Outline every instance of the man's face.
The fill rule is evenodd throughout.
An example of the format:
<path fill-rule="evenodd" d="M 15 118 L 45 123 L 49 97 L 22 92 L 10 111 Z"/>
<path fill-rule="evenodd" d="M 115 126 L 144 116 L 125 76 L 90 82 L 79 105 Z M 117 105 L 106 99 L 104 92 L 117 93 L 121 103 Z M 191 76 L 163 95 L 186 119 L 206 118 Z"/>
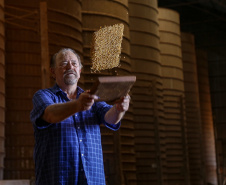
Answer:
<path fill-rule="evenodd" d="M 60 53 L 56 56 L 55 66 L 56 67 L 52 69 L 53 75 L 53 76 L 56 80 L 56 83 L 61 86 L 62 85 L 73 85 L 77 83 L 80 77 L 80 74 L 81 70 L 79 64 L 78 58 L 77 57 L 73 52 L 69 51 L 65 51 Z"/>

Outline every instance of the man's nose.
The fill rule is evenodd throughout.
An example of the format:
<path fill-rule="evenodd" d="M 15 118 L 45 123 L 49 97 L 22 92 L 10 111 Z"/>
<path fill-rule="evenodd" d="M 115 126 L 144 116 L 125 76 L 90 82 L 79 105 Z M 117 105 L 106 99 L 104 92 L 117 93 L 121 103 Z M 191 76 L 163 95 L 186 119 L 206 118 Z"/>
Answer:
<path fill-rule="evenodd" d="M 66 67 L 68 69 L 74 68 L 73 67 L 73 66 L 71 61 L 68 61 Z"/>

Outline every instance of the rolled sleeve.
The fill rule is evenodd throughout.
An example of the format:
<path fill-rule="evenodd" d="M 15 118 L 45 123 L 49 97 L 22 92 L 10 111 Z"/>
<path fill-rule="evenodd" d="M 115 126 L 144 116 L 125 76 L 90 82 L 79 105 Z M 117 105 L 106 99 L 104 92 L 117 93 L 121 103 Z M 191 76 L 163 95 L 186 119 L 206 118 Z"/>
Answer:
<path fill-rule="evenodd" d="M 30 114 L 30 118 L 32 123 L 37 127 L 40 129 L 48 127 L 50 125 L 51 125 L 50 123 L 46 122 L 45 121 L 41 119 L 41 117 L 43 114 L 46 108 L 47 107 L 52 104 L 54 103 L 53 99 L 51 95 L 52 94 L 42 90 L 38 90 L 34 95 L 32 100 L 33 104 L 33 108 Z"/>
<path fill-rule="evenodd" d="M 110 124 L 105 121 L 104 120 L 104 125 L 108 128 L 112 130 L 116 131 L 120 128 L 121 124 L 121 121 L 120 121 L 116 124 Z"/>

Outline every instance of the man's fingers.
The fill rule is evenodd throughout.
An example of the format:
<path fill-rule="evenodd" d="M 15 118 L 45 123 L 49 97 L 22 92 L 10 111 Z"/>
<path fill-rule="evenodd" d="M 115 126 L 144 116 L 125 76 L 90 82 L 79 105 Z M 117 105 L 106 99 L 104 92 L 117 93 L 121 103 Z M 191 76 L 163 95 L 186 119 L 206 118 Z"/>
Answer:
<path fill-rule="evenodd" d="M 89 94 L 91 95 L 88 97 L 94 100 L 97 100 L 98 98 L 98 96 L 94 95 Z"/>

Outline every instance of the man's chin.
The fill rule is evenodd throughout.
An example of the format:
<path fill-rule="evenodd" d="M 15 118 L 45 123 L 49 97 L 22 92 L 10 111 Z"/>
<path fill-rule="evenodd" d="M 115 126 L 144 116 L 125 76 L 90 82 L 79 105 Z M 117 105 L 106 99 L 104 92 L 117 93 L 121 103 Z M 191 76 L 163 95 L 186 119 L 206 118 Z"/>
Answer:
<path fill-rule="evenodd" d="M 66 85 L 72 85 L 76 84 L 78 80 L 76 79 L 65 79 L 64 82 Z"/>

